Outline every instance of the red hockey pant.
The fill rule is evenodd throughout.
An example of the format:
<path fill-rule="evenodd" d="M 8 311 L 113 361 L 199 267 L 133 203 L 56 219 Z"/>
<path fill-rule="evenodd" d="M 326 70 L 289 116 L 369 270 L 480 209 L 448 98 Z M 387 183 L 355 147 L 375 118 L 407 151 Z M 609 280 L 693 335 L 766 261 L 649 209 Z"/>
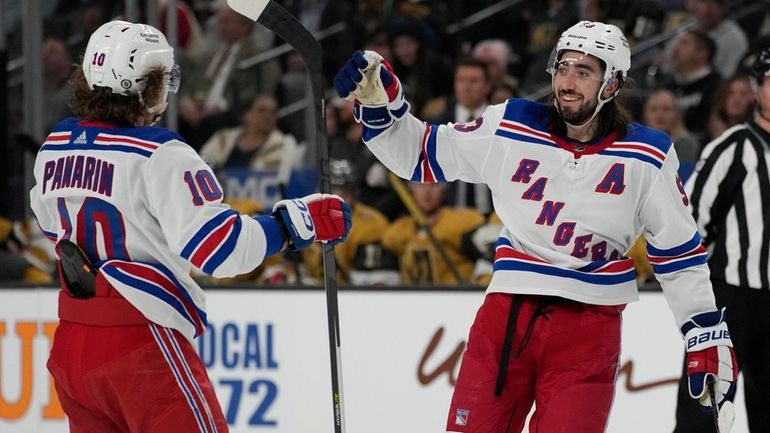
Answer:
<path fill-rule="evenodd" d="M 447 432 L 480 433 L 520 433 L 534 402 L 536 409 L 530 421 L 529 433 L 604 433 L 613 399 L 621 345 L 621 313 L 624 306 L 595 306 L 549 297 L 493 293 L 487 295 L 472 326 L 452 399 L 447 422 Z M 504 385 L 500 396 L 494 395 L 509 314 L 514 296 L 520 296 L 521 305 L 516 318 Z"/>
<path fill-rule="evenodd" d="M 228 433 L 228 428 L 203 364 L 192 345 L 177 331 L 156 325 L 99 327 L 62 321 L 56 331 L 48 368 L 54 378 L 57 394 L 68 418 L 71 433 L 180 433 L 208 432 Z"/>

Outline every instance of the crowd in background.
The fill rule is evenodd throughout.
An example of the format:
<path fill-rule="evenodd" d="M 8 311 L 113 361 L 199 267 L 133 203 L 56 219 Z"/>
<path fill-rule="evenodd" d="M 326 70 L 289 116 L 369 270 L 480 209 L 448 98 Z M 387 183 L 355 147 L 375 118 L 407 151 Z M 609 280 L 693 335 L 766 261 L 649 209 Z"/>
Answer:
<path fill-rule="evenodd" d="M 338 29 L 321 40 L 326 84 L 353 51 L 362 48 L 376 51 L 391 63 L 417 116 L 433 123 L 473 123 L 488 106 L 516 96 L 547 100 L 551 84 L 544 70 L 559 34 L 580 19 L 598 20 L 615 24 L 625 32 L 632 48 L 631 84 L 620 94 L 638 122 L 663 130 L 671 136 L 681 164 L 680 175 L 684 180 L 691 173 L 703 146 L 726 130 L 751 118 L 755 99 L 745 72 L 752 60 L 748 54 L 770 42 L 770 2 L 715 0 L 650 0 L 636 1 L 566 0 L 523 0 L 467 28 L 456 24 L 498 1 L 494 0 L 278 0 L 310 30 Z M 178 131 L 217 172 L 232 169 L 277 170 L 279 174 L 314 163 L 305 157 L 307 148 L 314 145 L 303 111 L 280 110 L 304 100 L 308 86 L 303 61 L 294 51 L 274 57 L 261 55 L 282 44 L 271 32 L 230 10 L 222 0 L 177 1 L 176 61 L 182 68 L 182 85 L 178 98 Z M 356 284 L 484 284 L 490 276 L 495 242 L 499 228 L 487 187 L 457 182 L 447 185 L 409 185 L 407 189 L 424 217 L 418 221 L 406 210 L 394 179 L 366 148 L 361 139 L 361 126 L 354 121 L 352 103 L 329 96 L 326 113 L 333 190 L 354 206 L 354 221 L 349 240 L 336 248 L 340 282 Z M 83 53 L 88 36 L 104 22 L 123 16 L 122 3 L 104 0 L 63 0 L 48 3 L 44 13 L 43 62 L 46 130 L 69 115 L 67 82 Z M 41 284 L 57 279 L 51 247 L 23 216 L 24 171 L 7 173 L 10 190 L 19 192 L 0 219 L 0 279 Z M 310 249 L 301 255 L 287 254 L 234 281 L 265 284 L 316 283 L 321 279 L 320 249 Z M 20 85 L 9 88 L 8 113 L 15 152 L 7 157 L 21 161 L 25 152 L 34 153 L 39 145 L 25 132 Z M 18 19 L 8 28 L 9 59 L 23 57 Z M 250 200 L 231 200 L 230 204 L 244 214 L 265 212 L 265 204 Z M 167 6 L 160 0 L 160 29 L 165 32 Z M 206 283 L 227 283 L 202 276 Z M 140 7 L 140 21 L 146 22 L 144 7 Z M 640 266 L 641 282 L 647 277 Z"/>

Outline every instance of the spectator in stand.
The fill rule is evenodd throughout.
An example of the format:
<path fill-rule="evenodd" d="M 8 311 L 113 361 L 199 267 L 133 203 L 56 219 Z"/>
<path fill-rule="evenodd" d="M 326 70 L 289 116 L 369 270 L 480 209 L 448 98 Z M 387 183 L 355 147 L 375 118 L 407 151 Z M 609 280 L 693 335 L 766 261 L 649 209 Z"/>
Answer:
<path fill-rule="evenodd" d="M 479 42 L 474 47 L 472 53 L 472 57 L 485 63 L 487 66 L 491 91 L 499 85 L 503 83 L 510 84 L 512 83 L 514 87 L 517 86 L 517 80 L 508 73 L 508 66 L 511 56 L 511 50 L 510 46 L 505 40 L 499 39 L 488 39 Z"/>
<path fill-rule="evenodd" d="M 243 114 L 241 127 L 223 129 L 215 133 L 201 149 L 200 155 L 215 171 L 223 169 L 238 168 L 245 168 L 255 170 L 290 170 L 296 165 L 299 148 L 293 136 L 285 134 L 276 127 L 277 119 L 277 104 L 274 97 L 267 95 L 259 95 L 254 99 L 250 109 Z"/>
<path fill-rule="evenodd" d="M 67 84 L 73 72 L 72 60 L 64 39 L 49 37 L 44 40 L 42 49 L 43 59 L 44 86 L 43 90 L 46 100 L 44 106 L 44 130 L 48 131 L 61 119 L 70 116 L 69 101 L 69 89 Z"/>
<path fill-rule="evenodd" d="M 359 185 L 353 164 L 346 159 L 330 159 L 330 170 L 331 192 L 343 198 L 353 208 L 351 230 L 345 241 L 336 245 L 335 252 L 339 282 L 360 286 L 383 285 L 394 285 L 399 283 L 398 259 L 392 252 L 383 249 L 382 243 L 383 235 L 391 222 L 381 212 L 358 201 Z M 302 255 L 307 275 L 314 283 L 323 282 L 323 264 L 322 260 L 323 250 L 320 244 L 302 251 Z"/>
<path fill-rule="evenodd" d="M 34 219 L 25 222 L 21 221 L 14 221 L 0 216 L 0 281 L 19 281 L 32 284 L 51 284 L 54 280 L 52 276 L 56 259 L 51 245 L 38 229 Z"/>
<path fill-rule="evenodd" d="M 487 63 L 475 58 L 468 58 L 459 61 L 455 69 L 453 86 L 454 91 L 452 96 L 446 96 L 435 99 L 430 103 L 430 113 L 424 110 L 422 114 L 434 114 L 427 116 L 432 123 L 465 123 L 474 121 L 481 115 L 488 105 L 487 97 L 491 89 L 490 75 Z"/>
<path fill-rule="evenodd" d="M 379 29 L 372 32 L 367 38 L 365 45 L 364 44 L 365 49 L 373 51 L 378 53 L 386 60 L 391 63 L 393 63 L 393 56 L 388 35 L 383 29 Z"/>
<path fill-rule="evenodd" d="M 683 114 L 685 124 L 689 130 L 695 134 L 701 142 L 705 142 L 707 138 L 708 115 L 711 108 L 715 90 L 723 79 L 712 67 L 715 49 L 714 41 L 705 33 L 699 30 L 692 29 L 683 33 L 674 46 L 672 62 L 673 70 L 671 75 L 665 79 L 663 87 L 672 91 Z"/>
<path fill-rule="evenodd" d="M 395 23 L 388 29 L 389 33 L 392 57 L 392 67 L 400 77 L 405 77 L 402 81 L 404 91 L 411 96 L 412 108 L 415 112 L 420 112 L 422 105 L 432 98 L 447 94 L 451 91 L 451 68 L 429 48 L 424 43 L 421 39 L 421 34 L 416 24 L 404 21 Z"/>
<path fill-rule="evenodd" d="M 513 98 L 517 98 L 520 96 L 518 92 L 518 87 L 514 81 L 503 80 L 497 84 L 490 95 L 490 104 L 493 105 L 505 102 L 508 99 Z"/>
<path fill-rule="evenodd" d="M 696 23 L 698 29 L 707 33 L 713 40 L 716 46 L 713 62 L 714 67 L 722 77 L 730 77 L 735 73 L 741 60 L 747 52 L 749 47 L 747 36 L 742 28 L 733 20 L 729 18 L 725 0 L 688 0 L 686 5 Z"/>
<path fill-rule="evenodd" d="M 561 33 L 573 24 L 578 21 L 579 13 L 578 3 L 567 0 L 548 0 L 533 2 L 522 12 L 529 23 L 529 29 L 528 44 L 524 64 L 530 65 L 524 73 L 521 82 L 521 87 L 527 92 L 533 92 L 542 87 L 550 85 L 550 78 L 547 74 L 543 74 L 543 65 L 548 64 L 549 56 Z"/>
<path fill-rule="evenodd" d="M 683 121 L 680 109 L 677 105 L 675 96 L 670 90 L 660 89 L 649 95 L 645 102 L 643 112 L 643 124 L 661 130 L 669 135 L 673 142 L 680 164 L 679 174 L 684 180 L 688 176 L 683 176 L 682 170 L 687 170 L 687 175 L 691 173 L 700 153 L 701 147 L 698 140 L 686 127 Z"/>
<path fill-rule="evenodd" d="M 440 124 L 447 123 L 475 123 L 488 106 L 487 96 L 491 89 L 490 84 L 489 71 L 486 63 L 478 59 L 470 58 L 460 61 L 455 69 L 454 80 L 454 97 L 442 98 L 444 109 L 440 114 L 433 116 L 427 116 L 430 123 Z M 488 187 L 483 184 L 472 184 L 459 181 L 454 181 L 451 186 L 449 195 L 450 201 L 454 206 L 473 208 L 486 215 L 492 211 L 491 194 Z M 439 104 L 434 102 L 429 105 Z"/>
<path fill-rule="evenodd" d="M 708 127 L 710 139 L 714 139 L 733 126 L 746 122 L 753 116 L 755 101 L 754 94 L 748 77 L 744 75 L 736 75 L 721 84 L 716 94 L 709 119 Z"/>
<path fill-rule="evenodd" d="M 412 216 L 405 216 L 395 220 L 382 236 L 383 247 L 399 257 L 399 265 L 402 283 L 411 284 L 448 284 L 469 283 L 473 275 L 475 264 L 475 255 L 462 249 L 464 245 L 463 238 L 472 234 L 475 230 L 486 222 L 483 215 L 473 209 L 454 209 L 446 206 L 446 184 L 438 183 L 418 183 L 410 182 L 409 187 L 416 205 L 426 218 L 426 227 L 421 227 Z"/>
<path fill-rule="evenodd" d="M 188 138 L 190 145 L 197 149 L 208 139 L 212 132 L 224 127 L 233 126 L 232 119 L 237 119 L 239 114 L 245 112 L 258 94 L 274 95 L 281 73 L 281 67 L 277 60 L 270 60 L 245 69 L 241 69 L 240 62 L 250 58 L 266 49 L 261 43 L 252 37 L 254 22 L 222 4 L 216 12 L 217 28 L 221 42 L 214 51 L 205 51 L 198 61 L 197 72 L 183 85 L 179 109 L 181 119 L 180 130 L 184 136 Z"/>
<path fill-rule="evenodd" d="M 285 107 L 295 103 L 299 103 L 308 97 L 308 76 L 304 61 L 297 51 L 292 51 L 285 56 L 285 64 L 284 73 L 281 75 L 277 92 L 277 98 L 279 105 Z M 307 114 L 305 110 L 297 110 L 283 117 L 280 122 L 281 127 L 288 133 L 292 134 L 300 143 L 306 140 L 307 125 L 306 120 Z"/>

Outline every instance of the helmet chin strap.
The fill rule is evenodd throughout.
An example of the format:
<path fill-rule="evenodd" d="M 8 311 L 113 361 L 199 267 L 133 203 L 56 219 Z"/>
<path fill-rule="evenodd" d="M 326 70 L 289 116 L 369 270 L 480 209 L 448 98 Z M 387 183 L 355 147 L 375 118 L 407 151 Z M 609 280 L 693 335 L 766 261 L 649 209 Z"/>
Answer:
<path fill-rule="evenodd" d="M 580 124 L 575 124 L 568 122 L 562 117 L 566 125 L 573 128 L 583 128 L 589 126 L 595 118 L 601 109 L 604 104 L 614 98 L 614 94 L 605 100 L 602 99 L 601 96 L 607 84 L 606 80 L 602 85 L 597 94 L 597 104 L 591 116 L 584 122 Z M 558 103 L 554 99 L 554 103 L 561 116 Z"/>
<path fill-rule="evenodd" d="M 583 128 L 590 126 L 590 125 L 605 103 L 608 102 L 616 96 L 618 90 L 606 99 L 602 99 L 601 95 L 608 84 L 608 82 L 604 81 L 597 94 L 597 104 L 591 116 L 584 122 L 580 124 L 574 124 L 566 121 L 563 117 L 556 99 L 554 99 L 554 104 L 556 108 L 560 115 L 562 115 L 562 119 L 566 125 L 572 128 L 578 129 Z M 555 77 L 552 77 L 552 89 L 555 91 L 553 84 L 555 80 Z"/>

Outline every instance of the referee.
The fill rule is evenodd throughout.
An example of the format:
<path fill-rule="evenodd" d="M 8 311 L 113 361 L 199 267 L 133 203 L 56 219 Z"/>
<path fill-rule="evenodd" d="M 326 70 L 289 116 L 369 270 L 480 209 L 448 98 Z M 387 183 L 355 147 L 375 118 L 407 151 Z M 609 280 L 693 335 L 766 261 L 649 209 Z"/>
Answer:
<path fill-rule="evenodd" d="M 710 252 L 709 265 L 717 306 L 728 308 L 726 317 L 739 366 L 743 371 L 745 398 L 750 433 L 770 433 L 770 283 L 768 275 L 770 264 L 770 176 L 768 169 L 770 158 L 770 60 L 770 48 L 765 48 L 758 52 L 751 71 L 753 87 L 757 104 L 754 118 L 746 123 L 733 127 L 705 147 L 695 173 L 689 180 L 686 186 L 694 216 L 705 243 Z M 711 415 L 700 410 L 698 402 L 688 396 L 687 373 L 680 379 L 675 433 L 715 432 L 715 428 Z"/>

